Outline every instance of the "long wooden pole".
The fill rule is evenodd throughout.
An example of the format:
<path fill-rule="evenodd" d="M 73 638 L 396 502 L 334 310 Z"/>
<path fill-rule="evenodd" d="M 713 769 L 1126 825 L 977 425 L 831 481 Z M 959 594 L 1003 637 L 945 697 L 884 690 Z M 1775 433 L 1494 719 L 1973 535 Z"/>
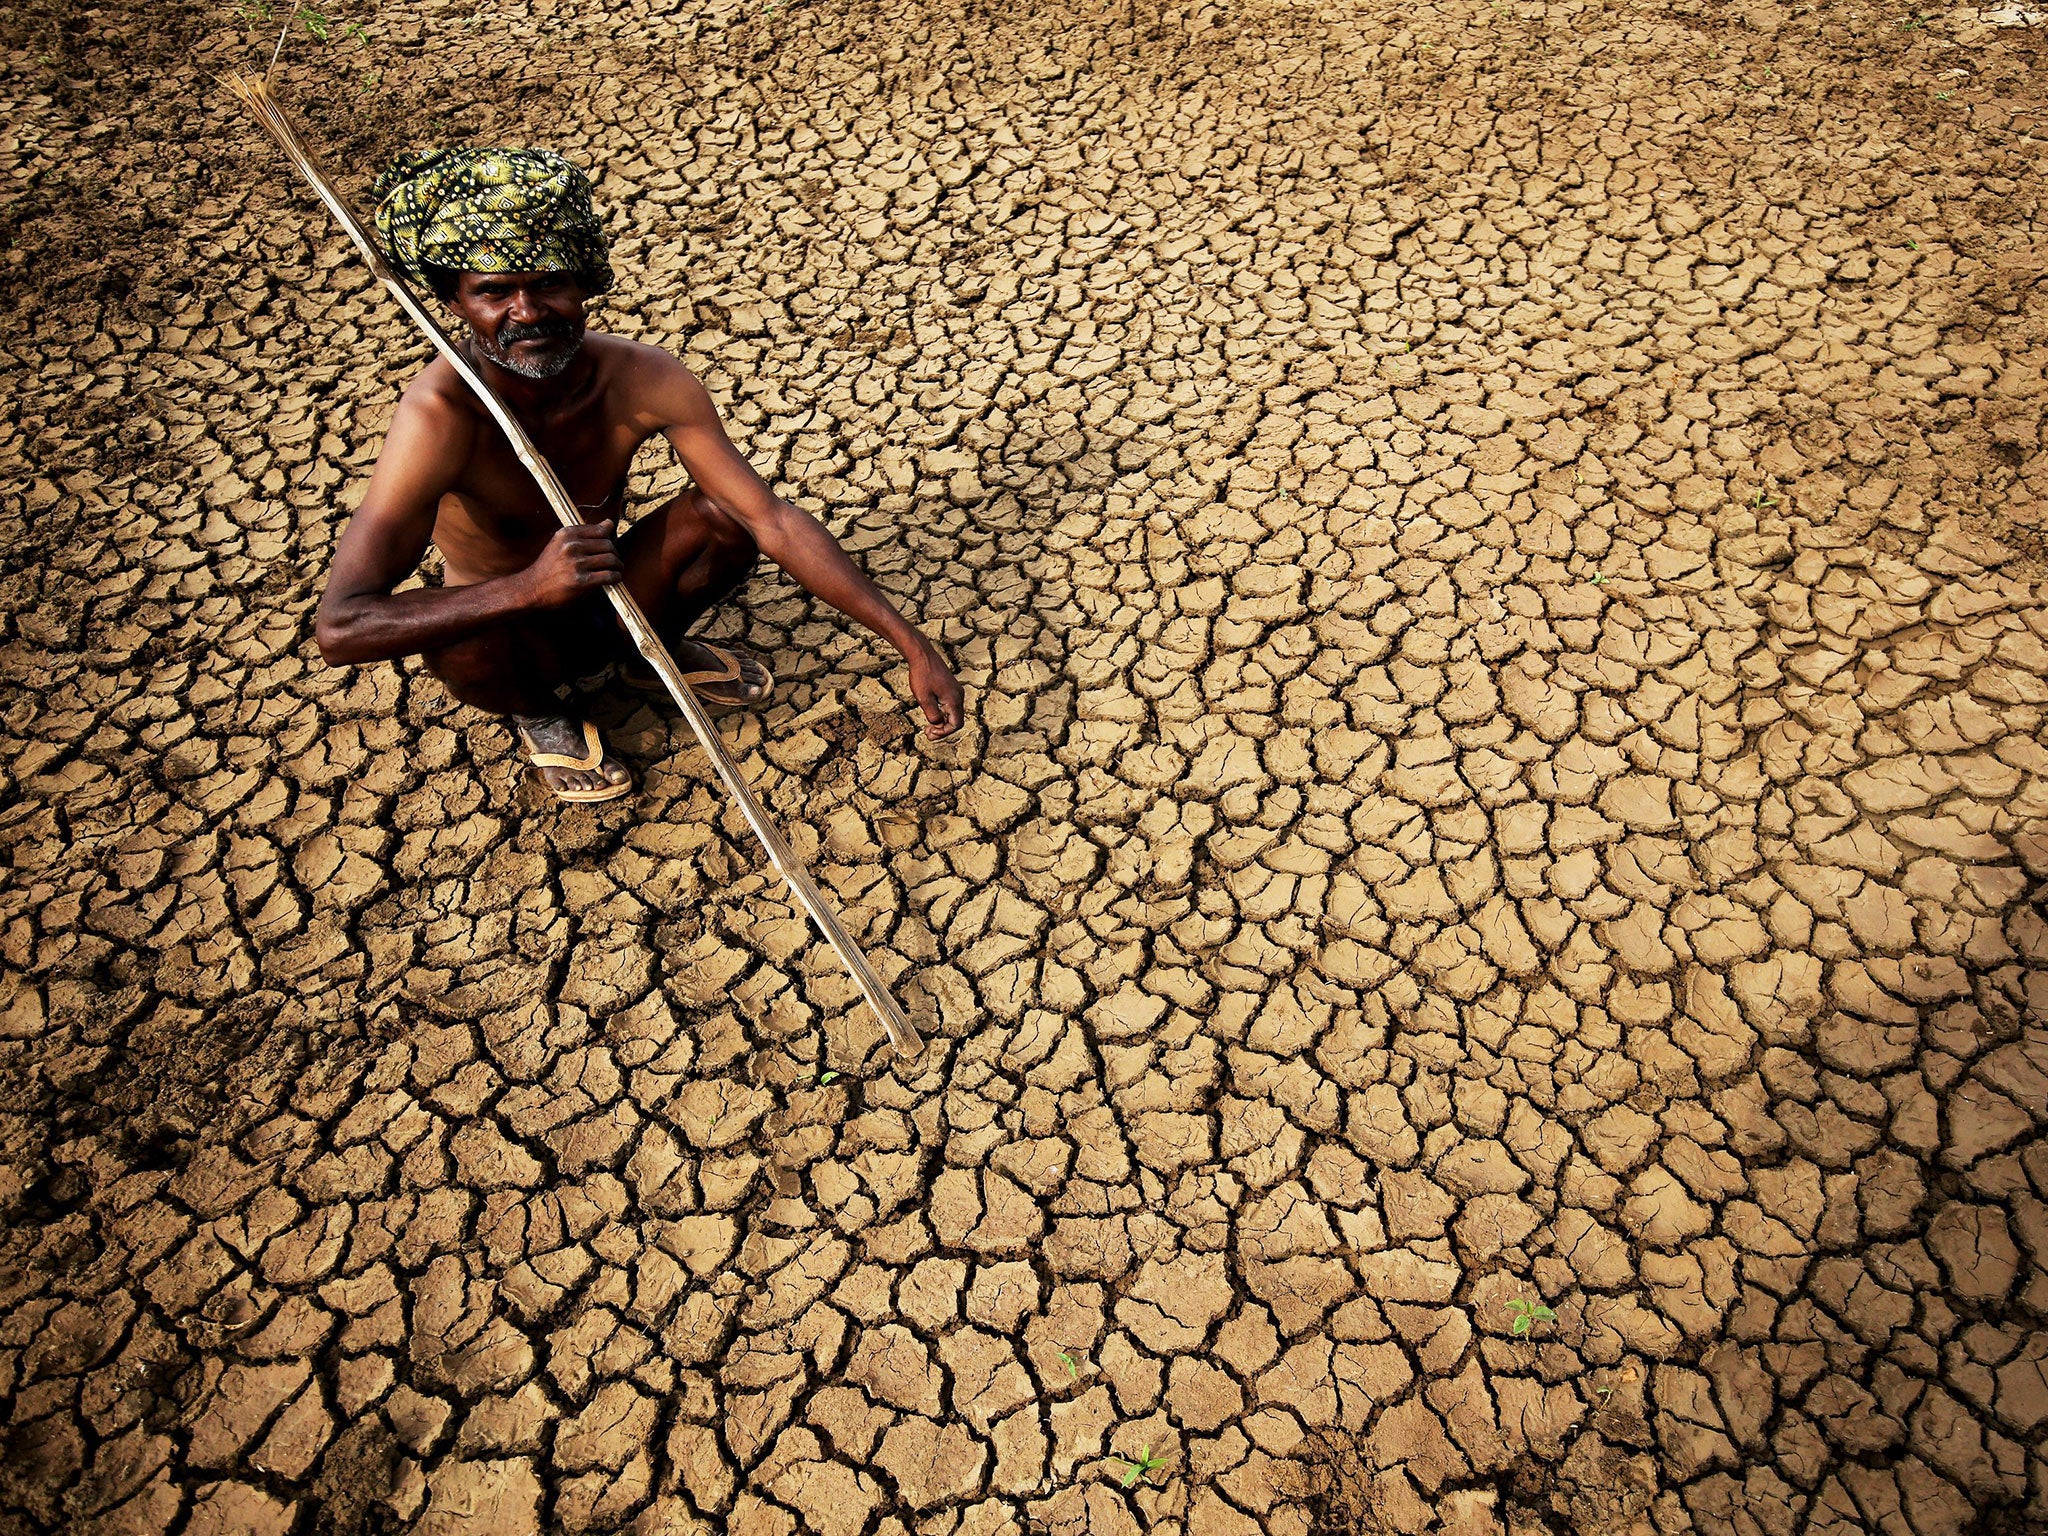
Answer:
<path fill-rule="evenodd" d="M 660 677 L 775 868 L 819 930 L 837 952 L 900 1056 L 911 1057 L 923 1050 L 923 1040 L 738 771 L 705 708 L 690 689 L 657 631 L 623 584 L 606 588 L 617 616 L 643 658 Z M 466 358 L 405 281 L 393 269 L 301 142 L 293 125 L 264 80 L 230 73 L 225 81 L 294 164 L 355 245 L 372 272 L 486 407 L 564 525 L 578 526 L 584 520 L 555 473 L 504 402 Z"/>

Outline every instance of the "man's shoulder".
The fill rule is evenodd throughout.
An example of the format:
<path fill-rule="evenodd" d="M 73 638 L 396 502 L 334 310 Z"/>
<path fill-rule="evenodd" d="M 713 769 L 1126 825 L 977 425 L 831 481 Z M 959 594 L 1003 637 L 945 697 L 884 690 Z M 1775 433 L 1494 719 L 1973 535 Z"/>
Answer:
<path fill-rule="evenodd" d="M 444 357 L 435 356 L 412 381 L 402 394 L 397 410 L 402 414 L 450 423 L 475 419 L 482 408 L 473 393 Z"/>
<path fill-rule="evenodd" d="M 585 345 L 607 366 L 632 376 L 654 378 L 689 375 L 689 371 L 681 359 L 672 352 L 660 346 L 615 334 L 590 331 L 585 333 Z"/>
<path fill-rule="evenodd" d="M 628 412 L 654 428 L 663 428 L 694 417 L 704 388 L 680 357 L 662 347 L 616 335 L 589 333 L 585 345 L 592 345 L 612 382 L 612 398 Z"/>

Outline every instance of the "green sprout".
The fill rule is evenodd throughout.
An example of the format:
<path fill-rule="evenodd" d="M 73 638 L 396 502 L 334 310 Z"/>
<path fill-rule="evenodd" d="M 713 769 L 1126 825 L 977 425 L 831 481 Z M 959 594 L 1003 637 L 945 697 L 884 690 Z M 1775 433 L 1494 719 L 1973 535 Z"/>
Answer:
<path fill-rule="evenodd" d="M 328 42 L 337 30 L 364 46 L 368 45 L 367 34 L 359 23 L 337 23 L 332 17 L 309 5 L 302 5 L 288 11 L 287 29 L 294 22 L 302 25 L 309 36 L 322 43 Z M 246 20 L 253 22 L 268 22 L 274 20 L 278 9 L 275 0 L 242 0 L 237 8 Z"/>
<path fill-rule="evenodd" d="M 1906 243 L 1909 250 L 1917 252 L 1919 249 L 1918 241 L 1909 239 Z"/>
<path fill-rule="evenodd" d="M 1121 1480 L 1122 1486 L 1128 1489 L 1155 1470 L 1164 1465 L 1167 1458 L 1163 1456 L 1157 1458 L 1153 1457 L 1149 1443 L 1141 1448 L 1140 1456 L 1136 1461 L 1124 1460 L 1120 1463 L 1125 1469 Z"/>
<path fill-rule="evenodd" d="M 1591 583 L 1597 586 L 1603 586 L 1609 579 L 1605 572 L 1595 571 L 1587 578 Z"/>
<path fill-rule="evenodd" d="M 1764 489 L 1760 488 L 1754 494 L 1751 504 L 1752 508 L 1761 508 L 1779 505 L 1777 498 L 1768 496 Z"/>
<path fill-rule="evenodd" d="M 1069 1353 L 1063 1350 L 1057 1353 L 1057 1359 L 1065 1368 L 1074 1381 L 1078 1381 L 1079 1371 L 1077 1363 Z"/>
<path fill-rule="evenodd" d="M 827 1070 L 818 1074 L 816 1081 L 819 1086 L 827 1085 L 841 1075 L 837 1070 Z"/>
<path fill-rule="evenodd" d="M 1942 101 L 1950 100 L 1953 92 L 1944 90 L 1936 93 L 1936 99 Z"/>
<path fill-rule="evenodd" d="M 1511 1336 L 1520 1337 L 1529 1335 L 1535 1324 L 1554 1322 L 1557 1315 L 1553 1309 L 1539 1302 L 1532 1302 L 1526 1298 L 1516 1296 L 1505 1304 L 1513 1319 L 1510 1328 Z"/>

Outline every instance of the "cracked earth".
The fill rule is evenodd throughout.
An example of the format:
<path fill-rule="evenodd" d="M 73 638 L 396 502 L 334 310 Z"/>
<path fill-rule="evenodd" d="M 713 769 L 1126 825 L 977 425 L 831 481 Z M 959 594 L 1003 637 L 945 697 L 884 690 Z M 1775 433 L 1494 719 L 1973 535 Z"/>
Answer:
<path fill-rule="evenodd" d="M 1001 1533 L 2015 1533 L 2048 1518 L 2048 780 L 2040 28 L 1961 9 L 1424 2 L 1406 7 L 712 9 L 486 2 L 363 11 L 363 38 L 296 39 L 280 76 L 353 186 L 407 141 L 537 137 L 596 171 L 623 282 L 595 322 L 681 350 L 778 489 L 817 510 L 956 659 L 970 695 L 963 740 L 915 736 L 894 658 L 773 576 L 720 619 L 788 680 L 776 710 L 722 721 L 737 757 L 932 1040 L 896 1063 L 670 715 L 608 692 L 590 706 L 643 780 L 626 807 L 557 810 L 523 785 L 508 733 L 407 668 L 325 669 L 310 644 L 324 562 L 422 346 L 207 76 L 267 51 L 223 12 L 19 12 L 6 39 L 7 365 L 0 923 L 0 1527 L 34 1533 L 584 1532 L 997 1536 Z M 650 453 L 635 486 L 643 505 L 679 479 Z"/>

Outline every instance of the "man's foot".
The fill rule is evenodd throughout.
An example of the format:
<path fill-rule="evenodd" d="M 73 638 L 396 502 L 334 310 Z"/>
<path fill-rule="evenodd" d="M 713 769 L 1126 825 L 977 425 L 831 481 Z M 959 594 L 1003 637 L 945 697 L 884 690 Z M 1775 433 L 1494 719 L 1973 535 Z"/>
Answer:
<path fill-rule="evenodd" d="M 773 698 L 775 677 L 761 657 L 743 647 L 718 645 L 687 639 L 675 642 L 670 651 L 695 695 L 709 703 L 740 707 L 761 707 Z M 660 678 L 642 663 L 628 662 L 625 676 L 638 687 L 661 688 Z"/>
<path fill-rule="evenodd" d="M 630 771 L 607 751 L 594 725 L 562 716 L 515 716 L 511 717 L 537 774 L 559 800 L 572 803 L 604 802 L 630 794 L 633 788 Z"/>

